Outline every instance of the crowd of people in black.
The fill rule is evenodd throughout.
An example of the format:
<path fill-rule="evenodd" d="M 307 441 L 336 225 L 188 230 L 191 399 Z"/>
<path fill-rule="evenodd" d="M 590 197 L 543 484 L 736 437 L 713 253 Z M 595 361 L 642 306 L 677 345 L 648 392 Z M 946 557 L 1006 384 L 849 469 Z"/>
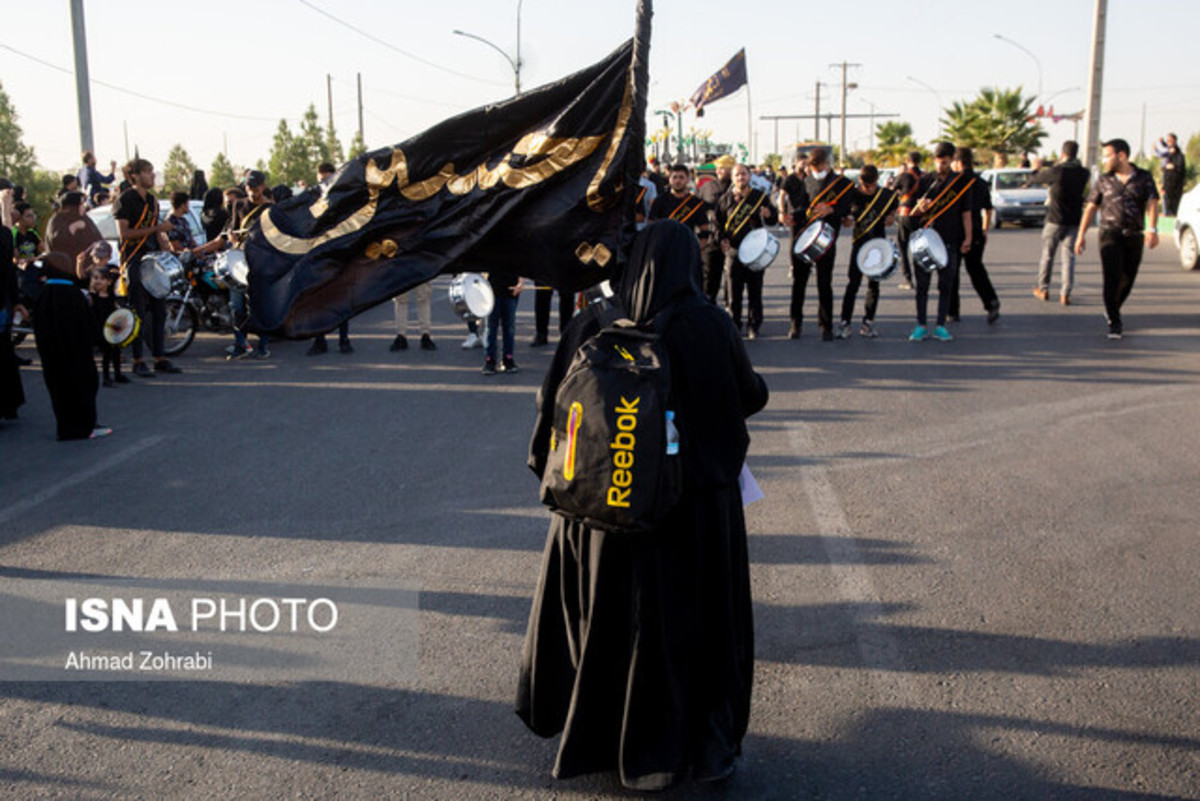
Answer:
<path fill-rule="evenodd" d="M 763 324 L 763 266 L 744 262 L 741 245 L 756 231 L 781 225 L 790 230 L 789 265 L 790 291 L 788 339 L 801 337 L 809 282 L 815 272 L 818 332 L 823 342 L 850 338 L 862 280 L 868 282 L 858 332 L 864 338 L 877 338 L 881 280 L 860 270 L 860 253 L 894 228 L 900 289 L 915 290 L 915 322 L 908 339 L 953 341 L 949 326 L 961 318 L 960 277 L 964 269 L 989 324 L 999 319 L 1001 303 L 983 262 L 992 212 L 990 192 L 975 171 L 972 150 L 943 142 L 933 148 L 933 169 L 926 171 L 916 150 L 886 183 L 875 165 L 865 165 L 852 180 L 833 167 L 828 149 L 817 147 L 776 172 L 736 163 L 730 155 L 717 158 L 710 178 L 677 163 L 664 171 L 653 160 L 642 180 L 637 200 L 639 229 L 649 221 L 669 219 L 685 225 L 697 238 L 702 268 L 701 289 L 711 301 L 720 301 L 746 339 L 758 338 Z M 94 153 L 85 152 L 79 173 L 64 176 L 52 216 L 40 234 L 37 216 L 21 189 L 0 178 L 0 210 L 7 233 L 0 233 L 0 419 L 14 419 L 24 399 L 18 369 L 25 361 L 13 349 L 13 329 L 38 320 L 38 301 L 64 295 L 43 290 L 69 280 L 86 301 L 90 345 L 100 349 L 103 387 L 130 382 L 122 367 L 122 348 L 102 337 L 104 322 L 119 305 L 134 310 L 140 329 L 129 339 L 133 375 L 146 379 L 182 372 L 164 353 L 165 301 L 142 286 L 141 260 L 163 250 L 202 263 L 228 248 L 237 248 L 249 227 L 271 204 L 293 195 L 289 186 L 268 187 L 264 173 L 248 169 L 237 186 L 210 189 L 198 170 L 190 192 L 173 192 L 166 215 L 160 212 L 153 164 L 137 157 L 125 166 L 118 186 L 115 161 L 106 175 L 97 169 Z M 1085 231 L 1098 221 L 1108 337 L 1123 337 L 1121 307 L 1134 285 L 1144 246 L 1156 247 L 1159 192 L 1149 173 L 1132 163 L 1127 142 L 1117 139 L 1103 144 L 1103 170 L 1094 181 L 1079 161 L 1076 142 L 1064 142 L 1058 162 L 1035 170 L 1029 183 L 1048 187 L 1047 212 L 1034 296 L 1048 301 L 1055 258 L 1061 263 L 1059 302 L 1070 305 L 1076 254 L 1083 252 Z M 481 327 L 471 319 L 462 348 L 485 348 L 484 375 L 518 371 L 514 356 L 517 301 L 528 283 L 517 275 L 489 274 L 495 305 Z M 408 349 L 410 301 L 416 304 L 418 347 L 434 351 L 429 283 L 394 299 L 395 334 L 390 351 Z M 251 345 L 242 324 L 247 314 L 245 285 L 226 286 L 234 341 L 225 349 L 228 360 L 270 358 L 269 339 L 261 336 Z M 1185 165 L 1173 135 L 1162 141 L 1164 203 L 1172 214 L 1178 205 Z M 547 345 L 554 288 L 536 286 L 534 347 Z M 850 252 L 841 304 L 833 302 L 839 228 L 850 228 Z M 94 424 L 94 395 L 89 409 L 59 430 L 60 438 L 103 436 L 109 429 Z M 117 228 L 116 252 L 102 236 L 87 211 L 109 205 Z M 559 330 L 563 331 L 583 300 L 576 295 L 559 293 Z M 200 201 L 204 243 L 198 242 L 189 219 L 191 202 Z M 35 330 L 40 354 L 53 351 L 54 332 Z M 338 351 L 353 353 L 348 322 L 338 328 Z M 321 164 L 313 193 L 334 177 L 334 165 Z M 308 347 L 310 357 L 328 352 L 328 342 L 320 335 Z M 928 295 L 935 286 L 938 298 L 931 317 Z M 65 394 L 61 377 L 50 394 Z"/>

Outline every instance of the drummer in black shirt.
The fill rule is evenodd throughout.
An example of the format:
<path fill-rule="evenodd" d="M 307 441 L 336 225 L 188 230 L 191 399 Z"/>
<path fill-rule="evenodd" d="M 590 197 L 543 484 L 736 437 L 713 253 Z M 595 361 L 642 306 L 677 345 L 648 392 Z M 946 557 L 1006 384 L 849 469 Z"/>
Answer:
<path fill-rule="evenodd" d="M 808 174 L 798 195 L 788 197 L 793 208 L 792 287 L 790 310 L 791 325 L 787 337 L 794 339 L 799 337 L 803 315 L 803 307 L 811 266 L 795 253 L 795 243 L 807 227 L 820 221 L 829 222 L 835 229 L 834 241 L 816 263 L 818 298 L 818 323 L 823 341 L 833 341 L 833 300 L 832 279 L 836 257 L 836 235 L 841 222 L 849 213 L 852 181 L 836 173 L 831 169 L 828 149 L 817 148 L 810 152 Z"/>
<path fill-rule="evenodd" d="M 948 262 L 936 271 L 939 296 L 936 323 L 932 336 L 939 341 L 948 342 L 954 338 L 945 327 L 954 277 L 962 255 L 970 249 L 972 242 L 972 223 L 970 181 L 951 169 L 955 148 L 949 142 L 940 142 L 934 150 L 936 173 L 930 176 L 919 200 L 913 208 L 913 216 L 918 218 L 916 228 L 932 228 L 940 237 L 945 247 Z M 913 271 L 916 282 L 916 307 L 917 325 L 908 338 L 912 341 L 923 341 L 931 335 L 927 325 L 927 302 L 932 277 L 929 271 L 915 265 Z"/>
<path fill-rule="evenodd" d="M 858 186 L 851 192 L 849 212 L 855 222 L 853 231 L 847 283 L 842 303 L 841 318 L 837 335 L 841 339 L 848 339 L 857 295 L 863 276 L 858 266 L 858 257 L 862 246 L 872 239 L 885 237 L 885 227 L 894 220 L 898 196 L 895 191 L 878 185 L 878 168 L 873 165 L 865 165 L 860 173 Z M 859 335 L 872 339 L 878 336 L 874 323 L 879 297 L 880 281 L 869 278 L 863 320 Z"/>
<path fill-rule="evenodd" d="M 901 253 L 901 266 L 904 282 L 900 285 L 900 289 L 913 289 L 913 276 L 908 249 L 908 240 L 912 230 L 919 226 L 910 216 L 919 196 L 922 180 L 925 176 L 920 167 L 923 154 L 919 151 L 910 151 L 903 169 L 894 179 L 891 188 L 898 193 L 898 210 L 897 243 Z"/>
<path fill-rule="evenodd" d="M 134 363 L 133 374 L 148 378 L 158 373 L 178 373 L 182 371 L 164 357 L 164 342 L 166 310 L 165 299 L 155 298 L 144 288 L 141 276 L 141 261 L 147 254 L 161 250 L 169 250 L 167 235 L 172 226 L 169 221 L 158 222 L 159 206 L 156 198 L 150 191 L 155 183 L 155 172 L 152 164 L 145 159 L 135 158 L 124 168 L 132 187 L 122 192 L 113 206 L 113 216 L 118 228 L 120 270 L 135 312 L 142 321 L 142 333 L 133 341 L 132 350 Z M 155 363 L 153 372 L 143 361 L 143 335 L 146 330 L 150 330 L 151 350 Z M 151 318 L 147 324 L 147 312 Z"/>
<path fill-rule="evenodd" d="M 707 264 L 704 256 L 706 249 L 720 253 L 713 231 L 713 225 L 710 219 L 710 205 L 688 189 L 690 175 L 686 165 L 676 164 L 670 167 L 668 174 L 668 191 L 658 195 L 650 210 L 649 220 L 673 219 L 685 225 L 697 235 L 701 250 L 702 264 Z M 710 300 L 715 300 L 723 269 L 723 253 L 718 267 L 704 274 L 704 291 Z"/>
<path fill-rule="evenodd" d="M 1000 302 L 983 262 L 983 253 L 987 243 L 987 234 L 993 211 L 989 186 L 973 171 L 973 154 L 970 148 L 958 147 L 955 152 L 951 168 L 964 177 L 973 179 L 970 190 L 972 223 L 971 229 L 973 233 L 971 248 L 963 254 L 962 261 L 974 289 L 982 302 L 989 324 L 994 323 L 999 317 Z M 960 316 L 960 286 L 961 270 L 955 272 L 948 314 L 951 322 L 957 322 Z"/>
<path fill-rule="evenodd" d="M 716 216 L 720 245 L 725 255 L 726 269 L 730 277 L 730 310 L 735 326 L 741 329 L 742 317 L 742 298 L 744 290 L 748 290 L 747 337 L 753 340 L 757 337 L 763 318 L 762 297 L 763 271 L 750 270 L 738 257 L 738 248 L 742 241 L 752 230 L 777 223 L 778 214 L 766 193 L 750 187 L 748 166 L 739 164 L 732 169 L 732 187 L 717 201 Z"/>

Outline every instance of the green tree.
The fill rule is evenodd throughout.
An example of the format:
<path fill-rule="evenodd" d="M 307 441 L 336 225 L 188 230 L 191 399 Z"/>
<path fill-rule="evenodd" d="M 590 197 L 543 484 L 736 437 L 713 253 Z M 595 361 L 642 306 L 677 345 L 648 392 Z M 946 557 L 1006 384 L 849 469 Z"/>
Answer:
<path fill-rule="evenodd" d="M 286 121 L 281 119 L 275 135 L 266 170 L 277 182 L 293 184 L 300 180 L 308 180 L 315 168 L 314 164 L 310 170 L 306 155 L 306 148 L 303 141 L 292 133 Z"/>
<path fill-rule="evenodd" d="M 1038 150 L 1047 133 L 1031 116 L 1035 98 L 1022 96 L 1022 89 L 983 88 L 975 99 L 968 102 L 957 101 L 944 110 L 945 116 L 941 122 L 947 139 L 959 145 L 990 152 L 1008 155 L 1029 153 Z"/>
<path fill-rule="evenodd" d="M 909 152 L 921 149 L 913 137 L 913 130 L 910 123 L 899 121 L 887 121 L 876 125 L 876 146 L 871 155 L 878 166 L 897 166 L 903 163 Z"/>
<path fill-rule="evenodd" d="M 16 184 L 28 185 L 32 181 L 36 167 L 36 157 L 33 149 L 22 142 L 23 132 L 19 124 L 19 116 L 0 83 L 0 176 L 7 177 Z"/>
<path fill-rule="evenodd" d="M 1198 173 L 1198 168 L 1200 168 L 1200 133 L 1196 133 L 1190 136 L 1184 149 L 1186 161 L 1185 191 L 1189 190 L 1196 184 Z"/>
<path fill-rule="evenodd" d="M 783 159 L 782 155 L 777 153 L 769 153 L 762 157 L 762 165 L 776 172 L 781 165 L 782 165 Z M 685 140 L 685 145 L 692 143 Z"/>
<path fill-rule="evenodd" d="M 210 169 L 210 186 L 223 189 L 234 186 L 237 182 L 236 174 L 232 165 L 223 152 L 219 152 L 214 159 Z"/>
<path fill-rule="evenodd" d="M 328 155 L 327 161 L 331 162 L 336 167 L 341 166 L 345 161 L 345 154 L 341 143 L 336 134 L 336 132 L 332 124 L 326 132 L 325 144 Z"/>
<path fill-rule="evenodd" d="M 177 143 L 170 150 L 163 167 L 162 180 L 165 195 L 177 191 L 189 191 L 192 179 L 197 168 L 187 152 L 182 145 Z"/>
<path fill-rule="evenodd" d="M 347 155 L 347 159 L 354 159 L 366 153 L 368 150 L 360 134 L 356 132 L 355 136 L 351 141 Z"/>

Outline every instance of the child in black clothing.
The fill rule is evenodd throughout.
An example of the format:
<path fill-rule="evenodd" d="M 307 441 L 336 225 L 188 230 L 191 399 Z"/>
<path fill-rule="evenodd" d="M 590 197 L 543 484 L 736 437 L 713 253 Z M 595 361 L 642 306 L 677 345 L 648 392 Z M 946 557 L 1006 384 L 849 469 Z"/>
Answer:
<path fill-rule="evenodd" d="M 111 253 L 111 247 L 105 242 L 101 241 L 94 244 L 88 251 L 90 265 L 88 269 L 89 281 L 89 290 L 96 335 L 96 341 L 102 356 L 102 385 L 110 388 L 116 383 L 129 383 L 131 379 L 121 374 L 121 347 L 108 342 L 104 337 L 104 324 L 108 317 L 117 308 L 114 287 L 118 271 L 107 263 Z M 110 378 L 110 366 L 114 376 Z"/>

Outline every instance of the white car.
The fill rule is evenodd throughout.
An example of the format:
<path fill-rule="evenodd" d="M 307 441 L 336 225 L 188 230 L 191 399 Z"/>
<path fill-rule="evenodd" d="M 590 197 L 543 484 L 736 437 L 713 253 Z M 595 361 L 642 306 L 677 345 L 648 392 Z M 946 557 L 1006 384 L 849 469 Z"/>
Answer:
<path fill-rule="evenodd" d="M 1047 189 L 1041 186 L 1026 186 L 1033 176 L 1033 170 L 1020 168 L 985 169 L 979 176 L 988 184 L 994 209 L 993 224 L 996 229 L 1006 222 L 1027 226 L 1040 226 L 1044 224 L 1047 213 Z"/>
<path fill-rule="evenodd" d="M 109 263 L 116 265 L 119 261 L 119 246 L 116 222 L 113 216 L 111 205 L 90 209 L 87 213 L 99 230 L 103 238 L 109 242 L 113 249 L 113 254 Z M 203 202 L 198 200 L 189 200 L 189 210 L 186 217 L 197 245 L 203 245 L 207 240 L 200 218 L 203 208 Z M 158 221 L 163 221 L 171 214 L 170 200 L 160 199 Z"/>
<path fill-rule="evenodd" d="M 1200 269 L 1200 184 L 1183 196 L 1180 201 L 1176 219 L 1174 233 L 1179 252 L 1181 266 L 1185 270 L 1193 270 Z"/>

